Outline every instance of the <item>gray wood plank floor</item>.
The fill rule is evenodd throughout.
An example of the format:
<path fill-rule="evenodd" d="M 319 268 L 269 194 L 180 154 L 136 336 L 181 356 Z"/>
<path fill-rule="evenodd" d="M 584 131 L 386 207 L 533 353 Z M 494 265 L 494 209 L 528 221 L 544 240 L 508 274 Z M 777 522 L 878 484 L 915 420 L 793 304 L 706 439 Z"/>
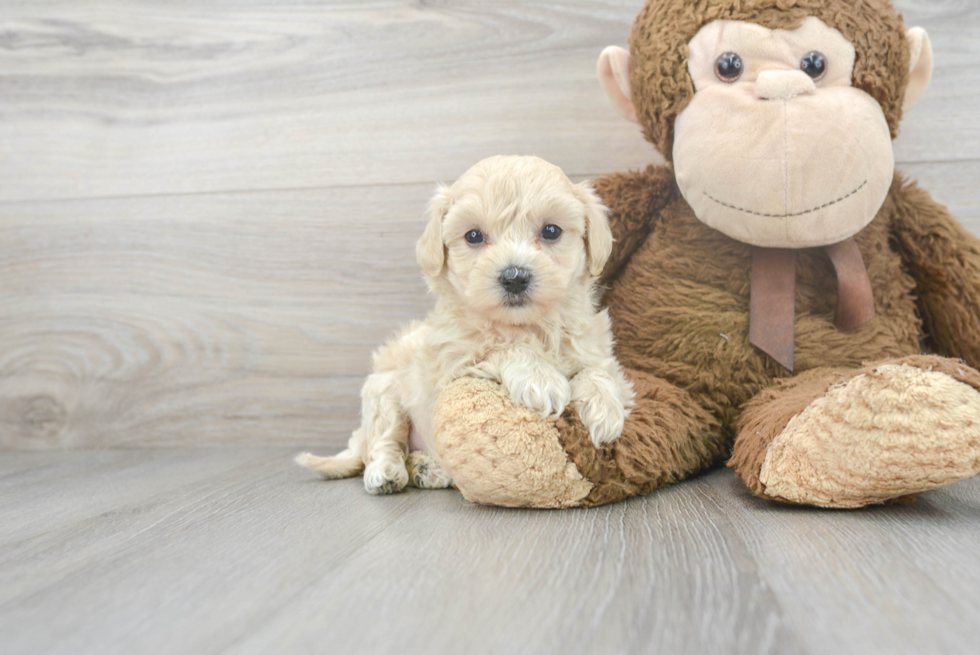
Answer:
<path fill-rule="evenodd" d="M 326 483 L 293 466 L 284 448 L 0 452 L 0 653 L 492 653 L 890 653 L 975 653 L 980 610 L 980 479 L 922 495 L 913 503 L 856 511 L 820 511 L 778 506 L 749 497 L 732 473 L 723 469 L 643 498 L 593 510 L 519 511 L 469 505 L 453 490 L 370 497 L 356 479 Z"/>

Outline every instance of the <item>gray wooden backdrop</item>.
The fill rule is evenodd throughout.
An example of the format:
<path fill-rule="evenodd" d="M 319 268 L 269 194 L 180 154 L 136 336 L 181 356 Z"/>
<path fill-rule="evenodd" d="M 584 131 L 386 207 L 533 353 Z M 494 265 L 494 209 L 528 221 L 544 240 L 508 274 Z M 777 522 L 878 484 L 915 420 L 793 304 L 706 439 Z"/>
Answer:
<path fill-rule="evenodd" d="M 437 181 L 450 181 L 478 159 L 500 153 L 537 154 L 579 178 L 646 165 L 661 159 L 608 105 L 595 79 L 594 63 L 603 46 L 624 43 L 641 0 L 538 2 L 263 2 L 0 1 L 0 448 L 155 446 L 276 443 L 285 445 L 340 444 L 356 421 L 358 390 L 373 350 L 398 324 L 425 313 L 430 303 L 412 256 L 424 204 Z M 909 23 L 929 30 L 937 59 L 934 83 L 918 106 L 907 114 L 896 148 L 900 168 L 918 179 L 978 234 L 980 225 L 980 3 L 975 0 L 903 0 L 897 3 Z"/>

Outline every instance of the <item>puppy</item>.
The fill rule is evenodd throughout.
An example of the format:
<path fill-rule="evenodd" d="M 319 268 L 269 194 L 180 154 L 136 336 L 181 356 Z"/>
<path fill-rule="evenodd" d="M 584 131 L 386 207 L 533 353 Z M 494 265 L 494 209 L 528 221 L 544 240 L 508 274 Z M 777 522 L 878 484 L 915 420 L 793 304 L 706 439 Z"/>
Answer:
<path fill-rule="evenodd" d="M 615 357 L 607 311 L 596 311 L 595 280 L 610 253 L 612 241 L 606 211 L 588 183 L 573 184 L 560 169 L 536 157 L 500 156 L 480 161 L 449 188 L 441 187 L 429 205 L 429 221 L 415 251 L 436 300 L 435 308 L 424 322 L 415 322 L 375 353 L 372 372 L 362 389 L 362 421 L 343 453 L 326 458 L 301 453 L 296 461 L 330 479 L 364 473 L 365 488 L 374 495 L 401 491 L 410 482 L 421 488 L 448 487 L 452 482 L 435 455 L 433 415 L 437 395 L 457 377 L 472 376 L 499 381 L 513 399 L 544 418 L 560 416 L 571 401 L 598 447 L 619 437 L 635 395 Z M 410 439 L 424 450 L 409 453 Z"/>

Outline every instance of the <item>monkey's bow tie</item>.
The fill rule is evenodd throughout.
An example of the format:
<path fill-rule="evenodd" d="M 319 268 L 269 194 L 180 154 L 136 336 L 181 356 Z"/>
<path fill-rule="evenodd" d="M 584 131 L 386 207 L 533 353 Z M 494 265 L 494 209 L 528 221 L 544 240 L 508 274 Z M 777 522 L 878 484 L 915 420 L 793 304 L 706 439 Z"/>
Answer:
<path fill-rule="evenodd" d="M 750 342 L 787 369 L 793 371 L 794 360 L 795 272 L 797 249 L 753 247 L 750 301 Z M 874 302 L 869 277 L 860 252 L 853 238 L 825 247 L 836 273 L 838 285 L 835 325 L 841 331 L 856 329 L 873 318 L 875 314 Z"/>

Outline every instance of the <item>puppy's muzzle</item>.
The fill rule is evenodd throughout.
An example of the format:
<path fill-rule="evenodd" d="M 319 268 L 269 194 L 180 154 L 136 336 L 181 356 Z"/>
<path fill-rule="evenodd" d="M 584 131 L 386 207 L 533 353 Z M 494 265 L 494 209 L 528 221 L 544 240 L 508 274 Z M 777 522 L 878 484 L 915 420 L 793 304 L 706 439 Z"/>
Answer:
<path fill-rule="evenodd" d="M 525 294 L 531 282 L 533 276 L 529 269 L 522 267 L 508 267 L 501 272 L 498 278 L 498 282 L 509 297 L 516 300 L 519 297 Z"/>

